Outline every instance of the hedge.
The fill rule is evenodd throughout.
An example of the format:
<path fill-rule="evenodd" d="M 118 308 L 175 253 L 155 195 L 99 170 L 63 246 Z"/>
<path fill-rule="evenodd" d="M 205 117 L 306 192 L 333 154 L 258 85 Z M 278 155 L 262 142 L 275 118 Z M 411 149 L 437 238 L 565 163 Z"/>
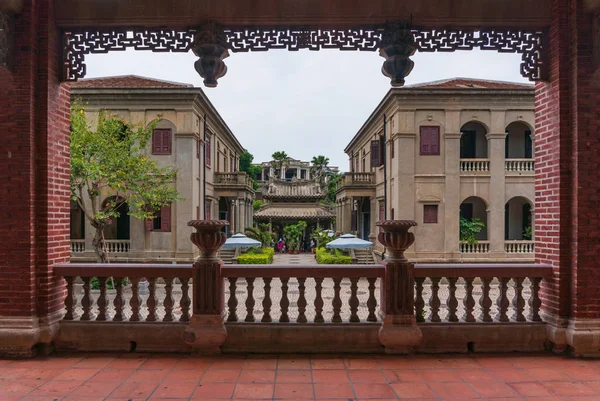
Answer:
<path fill-rule="evenodd" d="M 352 264 L 352 257 L 342 254 L 342 252 L 338 250 L 333 250 L 333 253 L 324 248 L 320 248 L 316 250 L 316 259 L 318 264 Z"/>
<path fill-rule="evenodd" d="M 261 250 L 250 249 L 247 253 L 240 254 L 237 259 L 238 259 L 238 264 L 270 264 L 273 262 L 274 252 L 274 248 L 265 248 Z"/>

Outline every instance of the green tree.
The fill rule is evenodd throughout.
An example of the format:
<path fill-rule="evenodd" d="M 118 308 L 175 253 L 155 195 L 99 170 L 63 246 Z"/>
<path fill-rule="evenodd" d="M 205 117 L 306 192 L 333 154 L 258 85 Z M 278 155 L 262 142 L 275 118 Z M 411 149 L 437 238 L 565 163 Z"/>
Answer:
<path fill-rule="evenodd" d="M 291 159 L 287 154 L 286 152 L 282 151 L 278 151 L 272 154 L 272 160 L 271 164 L 274 169 L 278 169 L 280 170 L 280 174 L 279 178 L 284 180 L 285 176 L 285 171 L 284 166 L 288 165 Z"/>
<path fill-rule="evenodd" d="M 250 176 L 253 181 L 253 185 L 254 189 L 258 188 L 257 178 L 261 172 L 261 167 L 252 164 L 253 159 L 254 161 L 254 157 L 246 148 L 240 157 L 239 166 L 240 171 L 246 172 Z"/>
<path fill-rule="evenodd" d="M 173 184 L 178 170 L 171 167 L 159 168 L 155 161 L 145 155 L 146 148 L 157 121 L 146 127 L 136 127 L 104 111 L 99 113 L 96 130 L 92 130 L 80 101 L 74 101 L 71 107 L 71 137 L 70 148 L 71 166 L 70 177 L 71 197 L 81 208 L 86 218 L 95 230 L 92 245 L 100 263 L 108 263 L 108 255 L 104 239 L 104 230 L 115 218 L 119 217 L 119 207 L 127 203 L 129 216 L 143 220 L 154 218 L 154 210 L 181 199 Z M 89 202 L 84 201 L 86 194 Z"/>
<path fill-rule="evenodd" d="M 253 209 L 255 212 L 259 210 L 264 205 L 264 201 L 262 200 L 254 200 L 253 203 Z"/>
<path fill-rule="evenodd" d="M 260 224 L 256 227 L 247 227 L 245 230 L 245 235 L 252 239 L 256 240 L 261 242 L 261 246 L 264 248 L 271 247 L 271 242 L 275 240 L 276 236 L 271 230 L 271 224 Z"/>
<path fill-rule="evenodd" d="M 460 241 L 465 242 L 469 244 L 477 244 L 477 234 L 486 226 L 481 220 L 477 218 L 473 218 L 469 220 L 463 217 L 460 217 Z"/>
<path fill-rule="evenodd" d="M 299 250 L 299 246 L 303 237 L 304 232 L 307 227 L 307 223 L 304 221 L 300 221 L 296 224 L 291 224 L 284 227 L 283 233 L 286 246 L 288 250 Z"/>
<path fill-rule="evenodd" d="M 336 197 L 337 187 L 339 182 L 343 175 L 342 173 L 338 173 L 332 172 L 329 177 L 327 184 L 327 192 L 326 203 L 331 205 L 336 203 Z"/>
<path fill-rule="evenodd" d="M 325 179 L 329 172 L 328 166 L 329 162 L 329 158 L 322 155 L 312 157 L 311 165 L 312 163 L 311 170 L 311 176 L 320 184 L 322 188 L 324 187 Z"/>

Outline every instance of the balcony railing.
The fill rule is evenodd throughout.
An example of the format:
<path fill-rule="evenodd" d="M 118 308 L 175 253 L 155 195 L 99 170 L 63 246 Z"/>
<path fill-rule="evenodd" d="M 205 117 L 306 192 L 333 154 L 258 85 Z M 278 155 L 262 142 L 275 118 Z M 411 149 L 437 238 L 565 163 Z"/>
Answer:
<path fill-rule="evenodd" d="M 131 241 L 129 240 L 105 240 L 105 243 L 109 253 L 128 253 L 130 250 L 131 245 Z"/>
<path fill-rule="evenodd" d="M 508 240 L 510 241 L 505 241 L 505 252 L 513 254 L 534 253 L 534 241 L 522 241 L 516 240 L 512 241 Z"/>
<path fill-rule="evenodd" d="M 291 322 L 316 324 L 333 323 L 378 322 L 378 279 L 384 275 L 384 269 L 381 265 L 373 266 L 341 265 L 305 265 L 266 267 L 236 265 L 222 267 L 222 276 L 228 278 L 229 286 L 227 307 L 228 313 L 228 322 L 274 322 L 287 323 Z M 272 305 L 275 298 L 279 299 L 278 305 Z"/>
<path fill-rule="evenodd" d="M 425 322 L 464 322 L 468 323 L 483 322 L 489 323 L 524 322 L 541 322 L 539 313 L 541 302 L 539 296 L 540 282 L 543 277 L 547 277 L 552 271 L 546 266 L 508 264 L 504 265 L 464 264 L 420 264 L 415 267 L 416 292 L 415 297 L 415 308 L 418 321 Z M 478 304 L 474 301 L 478 296 Z"/>
<path fill-rule="evenodd" d="M 80 253 L 85 252 L 85 240 L 83 239 L 73 239 L 69 242 L 71 242 L 71 252 L 74 253 Z"/>
<path fill-rule="evenodd" d="M 389 254 L 383 265 L 225 265 L 213 259 L 223 238 L 220 231 L 224 225 L 218 221 L 192 221 L 198 232 L 192 234 L 192 241 L 201 249 L 201 255 L 193 265 L 150 264 L 60 264 L 55 266 L 55 273 L 67 281 L 66 312 L 55 342 L 57 349 L 118 351 L 137 350 L 141 351 L 254 352 L 408 352 L 416 349 L 426 352 L 456 352 L 502 350 L 543 350 L 546 339 L 546 328 L 540 318 L 540 282 L 552 273 L 552 266 L 529 264 L 411 264 L 403 258 L 404 247 L 408 247 L 412 241 L 406 230 L 407 222 L 382 223 Z"/>
<path fill-rule="evenodd" d="M 482 253 L 488 253 L 490 250 L 490 241 L 479 241 L 474 244 L 470 244 L 466 242 L 461 242 L 459 247 L 460 253 L 471 253 L 475 254 Z"/>
<path fill-rule="evenodd" d="M 244 172 L 231 172 L 229 173 L 215 173 L 215 184 L 227 185 L 232 186 L 241 186 L 253 188 L 253 179 Z"/>
<path fill-rule="evenodd" d="M 505 170 L 508 172 L 535 172 L 534 163 L 534 159 L 505 159 Z"/>
<path fill-rule="evenodd" d="M 375 178 L 373 173 L 369 172 L 347 172 L 338 183 L 338 189 L 347 186 L 370 186 L 374 184 Z"/>
<path fill-rule="evenodd" d="M 460 171 L 463 172 L 475 172 L 473 173 L 490 172 L 490 159 L 460 159 Z"/>

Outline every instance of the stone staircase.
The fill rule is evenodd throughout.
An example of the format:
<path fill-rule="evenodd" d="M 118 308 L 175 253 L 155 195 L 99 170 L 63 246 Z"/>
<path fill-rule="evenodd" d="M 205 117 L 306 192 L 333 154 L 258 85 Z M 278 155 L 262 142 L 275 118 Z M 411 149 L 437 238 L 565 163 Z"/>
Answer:
<path fill-rule="evenodd" d="M 236 248 L 227 248 L 225 249 L 221 249 L 219 252 L 219 257 L 222 261 L 223 259 L 224 264 L 232 264 L 234 263 L 234 259 L 237 255 L 236 254 Z"/>
<path fill-rule="evenodd" d="M 353 249 L 354 256 L 353 257 L 353 262 L 356 264 L 376 264 L 376 259 L 373 252 L 371 248 L 367 248 L 363 249 Z"/>

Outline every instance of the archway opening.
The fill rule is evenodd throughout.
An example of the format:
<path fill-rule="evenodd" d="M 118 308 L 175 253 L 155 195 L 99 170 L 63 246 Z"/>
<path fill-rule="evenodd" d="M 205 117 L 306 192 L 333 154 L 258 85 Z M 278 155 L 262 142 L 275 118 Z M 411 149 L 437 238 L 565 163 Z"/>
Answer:
<path fill-rule="evenodd" d="M 488 240 L 488 227 L 487 206 L 484 200 L 476 196 L 472 196 L 463 201 L 460 206 L 460 218 L 469 222 L 478 221 L 482 222 L 485 226 L 476 235 L 477 240 L 485 241 Z"/>
<path fill-rule="evenodd" d="M 104 230 L 104 236 L 106 240 L 130 240 L 130 217 L 128 213 L 129 209 L 127 203 L 122 198 L 110 197 L 103 202 L 103 208 L 109 202 L 116 202 L 120 203 L 116 210 L 118 216 L 112 220 L 112 222 Z"/>
<path fill-rule="evenodd" d="M 532 214 L 532 203 L 527 198 L 521 197 L 512 197 L 505 205 L 505 240 L 532 240 L 532 229 L 533 225 Z"/>
<path fill-rule="evenodd" d="M 465 124 L 461 127 L 460 156 L 461 159 L 488 159 L 488 142 L 486 137 L 487 133 L 486 127 L 482 124 L 476 121 L 472 121 Z"/>
<path fill-rule="evenodd" d="M 77 202 L 71 200 L 70 205 L 70 236 L 71 240 L 81 240 L 85 239 L 85 217 L 84 213 L 82 209 Z"/>
<path fill-rule="evenodd" d="M 529 126 L 522 122 L 517 121 L 509 124 L 506 128 L 505 151 L 505 159 L 529 159 L 533 158 L 533 143 L 532 132 Z"/>

